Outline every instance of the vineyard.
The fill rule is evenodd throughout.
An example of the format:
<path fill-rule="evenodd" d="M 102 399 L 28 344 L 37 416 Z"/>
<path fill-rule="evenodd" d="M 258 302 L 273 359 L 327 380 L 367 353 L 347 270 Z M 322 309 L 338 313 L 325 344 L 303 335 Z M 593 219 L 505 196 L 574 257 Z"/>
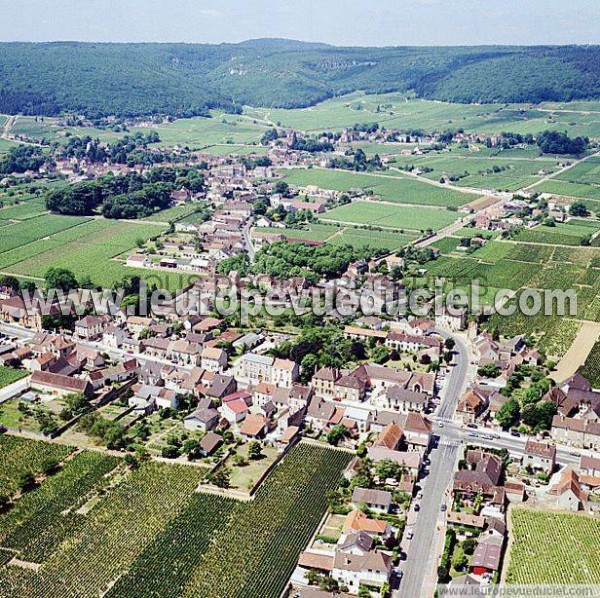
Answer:
<path fill-rule="evenodd" d="M 295 566 L 299 554 L 309 541 L 326 509 L 326 491 L 334 486 L 351 457 L 348 453 L 304 444 L 300 444 L 290 452 L 259 490 L 255 502 L 239 504 L 229 522 L 219 533 L 187 587 L 184 596 L 210 596 L 214 598 L 258 596 L 278 598 Z"/>
<path fill-rule="evenodd" d="M 45 463 L 62 460 L 71 453 L 74 449 L 70 447 L 29 440 L 12 436 L 2 435 L 0 439 L 0 462 L 2 466 L 0 470 L 0 495 L 11 495 L 19 489 L 19 480 L 26 474 L 36 474 L 41 472 Z"/>
<path fill-rule="evenodd" d="M 7 513 L 0 517 L 0 543 L 2 547 L 18 550 L 20 558 L 34 562 L 43 562 L 50 554 L 77 526 L 80 518 L 75 512 L 89 492 L 101 486 L 104 476 L 116 467 L 119 461 L 114 457 L 86 451 L 76 455 L 70 460 L 55 474 L 49 477 L 37 488 L 24 494 Z M 61 515 L 67 508 L 69 512 Z"/>
<path fill-rule="evenodd" d="M 522 509 L 515 509 L 512 513 L 512 521 L 514 540 L 512 545 L 506 578 L 507 584 L 600 584 L 600 561 L 597 556 L 600 552 L 600 521 L 583 516 L 559 513 L 538 512 Z"/>
<path fill-rule="evenodd" d="M 600 388 L 600 341 L 595 343 L 595 344 L 582 367 L 578 371 L 589 381 L 593 388 Z"/>
<path fill-rule="evenodd" d="M 298 557 L 314 532 L 326 508 L 326 491 L 334 486 L 352 455 L 341 451 L 301 444 L 290 452 L 260 488 L 254 501 L 243 503 L 214 495 L 194 492 L 204 472 L 195 467 L 145 462 L 137 469 L 127 472 L 118 458 L 89 451 L 79 452 L 37 487 L 23 494 L 11 509 L 0 515 L 0 595 L 36 597 L 96 595 L 105 592 L 110 596 L 279 596 L 295 565 Z M 0 436 L 0 453 L 15 481 L 25 468 L 36 470 L 41 465 L 40 455 L 64 458 L 72 449 L 53 444 Z M 43 565 L 38 572 L 7 565 L 11 551 L 17 551 L 18 558 Z"/>
<path fill-rule="evenodd" d="M 126 572 L 137 558 L 170 523 L 185 506 L 201 478 L 202 472 L 196 468 L 147 462 L 123 479 L 119 485 L 105 496 L 85 515 L 81 516 L 78 524 L 70 529 L 68 539 L 60 544 L 37 574 L 8 566 L 0 575 L 0 595 L 36 597 L 47 596 L 71 596 L 94 595 L 106 591 L 115 580 Z"/>
<path fill-rule="evenodd" d="M 0 366 L 0 388 L 7 386 L 24 377 L 27 375 L 27 372 L 9 367 L 4 366 Z"/>
<path fill-rule="evenodd" d="M 208 494 L 197 493 L 191 498 L 188 504 L 157 538 L 138 556 L 127 574 L 120 578 L 107 596 L 147 596 L 176 597 L 180 596 L 199 564 L 217 530 L 227 524 L 237 503 L 232 500 Z"/>

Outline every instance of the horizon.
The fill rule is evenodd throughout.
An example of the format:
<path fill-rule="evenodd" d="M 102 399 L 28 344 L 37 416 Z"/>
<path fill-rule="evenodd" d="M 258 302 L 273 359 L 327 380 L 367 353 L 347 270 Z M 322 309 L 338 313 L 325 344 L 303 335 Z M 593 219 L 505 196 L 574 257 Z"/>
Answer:
<path fill-rule="evenodd" d="M 478 0 L 456 0 L 450 3 L 439 0 L 380 0 L 376 6 L 366 6 L 356 0 L 334 0 L 324 3 L 314 0 L 287 1 L 255 0 L 251 6 L 239 0 L 206 0 L 200 5 L 192 0 L 173 0 L 167 5 L 159 0 L 132 0 L 86 1 L 64 0 L 49 11 L 43 0 L 24 0 L 4 16 L 0 42 L 52 42 L 60 39 L 94 43 L 177 43 L 200 44 L 239 43 L 248 39 L 285 39 L 350 47 L 456 46 L 505 45 L 597 45 L 600 26 L 600 6 L 596 0 L 573 0 L 568 5 L 558 0 L 548 0 L 543 4 L 533 0 L 506 0 L 500 8 Z M 45 18 L 31 18 L 43 14 Z"/>
<path fill-rule="evenodd" d="M 321 46 L 340 49 L 349 48 L 381 49 L 426 48 L 438 49 L 445 48 L 489 48 L 498 47 L 503 48 L 570 47 L 600 47 L 600 40 L 596 43 L 538 43 L 532 44 L 522 43 L 518 44 L 484 43 L 460 44 L 409 44 L 387 45 L 347 45 L 337 44 L 321 41 L 310 41 L 292 38 L 272 37 L 262 37 L 260 38 L 250 38 L 235 42 L 198 42 L 176 41 L 119 41 L 99 40 L 91 41 L 76 39 L 58 39 L 42 41 L 12 40 L 0 40 L 0 44 L 25 44 L 40 45 L 63 44 L 112 45 L 176 45 L 199 46 L 241 46 L 253 43 L 267 41 L 284 43 L 289 42 L 311 46 Z"/>

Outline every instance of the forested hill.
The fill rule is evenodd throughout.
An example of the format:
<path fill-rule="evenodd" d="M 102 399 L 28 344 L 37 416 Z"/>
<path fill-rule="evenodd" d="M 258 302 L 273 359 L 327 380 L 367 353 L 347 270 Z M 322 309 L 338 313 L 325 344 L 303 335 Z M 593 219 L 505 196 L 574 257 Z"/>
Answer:
<path fill-rule="evenodd" d="M 0 113 L 55 114 L 65 111 L 77 111 L 91 115 L 131 116 L 158 113 L 179 116 L 204 114 L 208 108 L 235 109 L 243 104 L 278 107 L 304 107 L 334 96 L 360 90 L 368 92 L 414 91 L 419 97 L 459 102 L 534 102 L 600 98 L 600 46 L 563 47 L 357 48 L 344 48 L 282 40 L 255 40 L 239 44 L 205 45 L 171 44 L 93 44 L 62 42 L 40 44 L 0 43 Z"/>

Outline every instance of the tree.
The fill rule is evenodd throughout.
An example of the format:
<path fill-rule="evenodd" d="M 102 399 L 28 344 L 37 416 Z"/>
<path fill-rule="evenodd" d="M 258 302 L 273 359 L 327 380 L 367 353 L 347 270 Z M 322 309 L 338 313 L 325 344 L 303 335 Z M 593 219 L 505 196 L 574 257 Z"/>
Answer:
<path fill-rule="evenodd" d="M 230 487 L 230 470 L 226 467 L 219 467 L 216 471 L 211 474 L 209 479 L 212 484 L 220 488 L 226 489 Z"/>
<path fill-rule="evenodd" d="M 452 557 L 452 566 L 457 570 L 462 570 L 467 563 L 467 558 L 464 552 L 460 546 L 457 546 Z"/>
<path fill-rule="evenodd" d="M 3 275 L 5 276 L 0 276 L 0 287 L 3 287 L 11 289 L 15 291 L 19 291 L 21 286 L 19 280 L 13 276 L 7 275 Z"/>
<path fill-rule="evenodd" d="M 497 378 L 500 374 L 500 368 L 492 363 L 490 363 L 483 366 L 478 369 L 478 375 L 483 377 L 490 378 Z"/>
<path fill-rule="evenodd" d="M 345 438 L 348 432 L 347 428 L 342 425 L 333 426 L 327 435 L 327 439 L 328 443 L 334 446 L 337 446 L 341 440 Z"/>
<path fill-rule="evenodd" d="M 496 415 L 496 419 L 502 428 L 506 430 L 515 425 L 519 422 L 520 414 L 520 406 L 517 400 L 511 398 L 499 409 Z"/>
<path fill-rule="evenodd" d="M 569 212 L 572 216 L 581 217 L 587 217 L 590 213 L 586 206 L 586 204 L 582 201 L 577 201 L 570 205 Z"/>
<path fill-rule="evenodd" d="M 379 478 L 384 480 L 390 478 L 397 478 L 401 473 L 401 468 L 399 464 L 389 459 L 385 459 L 378 462 L 376 466 L 376 474 Z"/>
<path fill-rule="evenodd" d="M 176 459 L 180 454 L 180 449 L 172 444 L 169 444 L 163 448 L 161 453 L 163 458 L 172 459 Z"/>
<path fill-rule="evenodd" d="M 70 270 L 63 268 L 57 268 L 51 267 L 46 271 L 45 278 L 45 285 L 47 289 L 57 289 L 66 292 L 78 288 L 78 283 L 76 277 Z"/>
<path fill-rule="evenodd" d="M 249 443 L 248 451 L 248 455 L 251 460 L 258 460 L 263 456 L 261 443 L 257 441 L 253 441 Z"/>

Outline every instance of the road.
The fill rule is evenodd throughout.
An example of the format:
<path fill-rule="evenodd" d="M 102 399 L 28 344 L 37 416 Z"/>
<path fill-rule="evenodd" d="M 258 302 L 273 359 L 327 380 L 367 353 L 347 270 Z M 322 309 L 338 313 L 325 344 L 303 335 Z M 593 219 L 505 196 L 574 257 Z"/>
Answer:
<path fill-rule="evenodd" d="M 430 454 L 430 470 L 422 486 L 423 497 L 413 530 L 413 539 L 405 546 L 407 558 L 400 568 L 403 574 L 398 591 L 394 592 L 395 598 L 410 598 L 433 595 L 435 588 L 436 548 L 444 533 L 443 518 L 440 509 L 446 492 L 451 482 L 461 441 L 458 437 L 441 437 L 437 448 L 433 449 Z M 454 349 L 458 354 L 458 359 L 449 376 L 437 414 L 440 421 L 451 421 L 459 399 L 467 383 L 470 363 L 469 352 L 463 338 L 436 329 L 436 333 L 446 338 L 453 338 L 456 344 Z M 437 433 L 445 428 L 438 428 Z"/>
<path fill-rule="evenodd" d="M 418 596 L 432 596 L 435 590 L 438 548 L 442 546 L 445 532 L 444 514 L 440 507 L 449 497 L 449 491 L 461 447 L 470 443 L 489 448 L 508 449 L 511 453 L 519 455 L 524 453 L 527 437 L 515 437 L 509 433 L 478 429 L 471 429 L 452 421 L 459 399 L 465 389 L 470 377 L 470 355 L 466 343 L 460 335 L 452 335 L 436 329 L 437 334 L 454 339 L 457 359 L 443 392 L 441 403 L 434 418 L 435 434 L 439 439 L 437 447 L 431 451 L 429 473 L 421 482 L 423 497 L 419 502 L 420 509 L 413 527 L 413 539 L 409 541 L 405 536 L 402 546 L 408 556 L 400 566 L 402 577 L 399 587 L 394 593 L 394 598 L 412 598 Z M 559 465 L 577 464 L 581 455 L 590 453 L 584 450 L 558 446 L 557 451 L 557 461 Z"/>

